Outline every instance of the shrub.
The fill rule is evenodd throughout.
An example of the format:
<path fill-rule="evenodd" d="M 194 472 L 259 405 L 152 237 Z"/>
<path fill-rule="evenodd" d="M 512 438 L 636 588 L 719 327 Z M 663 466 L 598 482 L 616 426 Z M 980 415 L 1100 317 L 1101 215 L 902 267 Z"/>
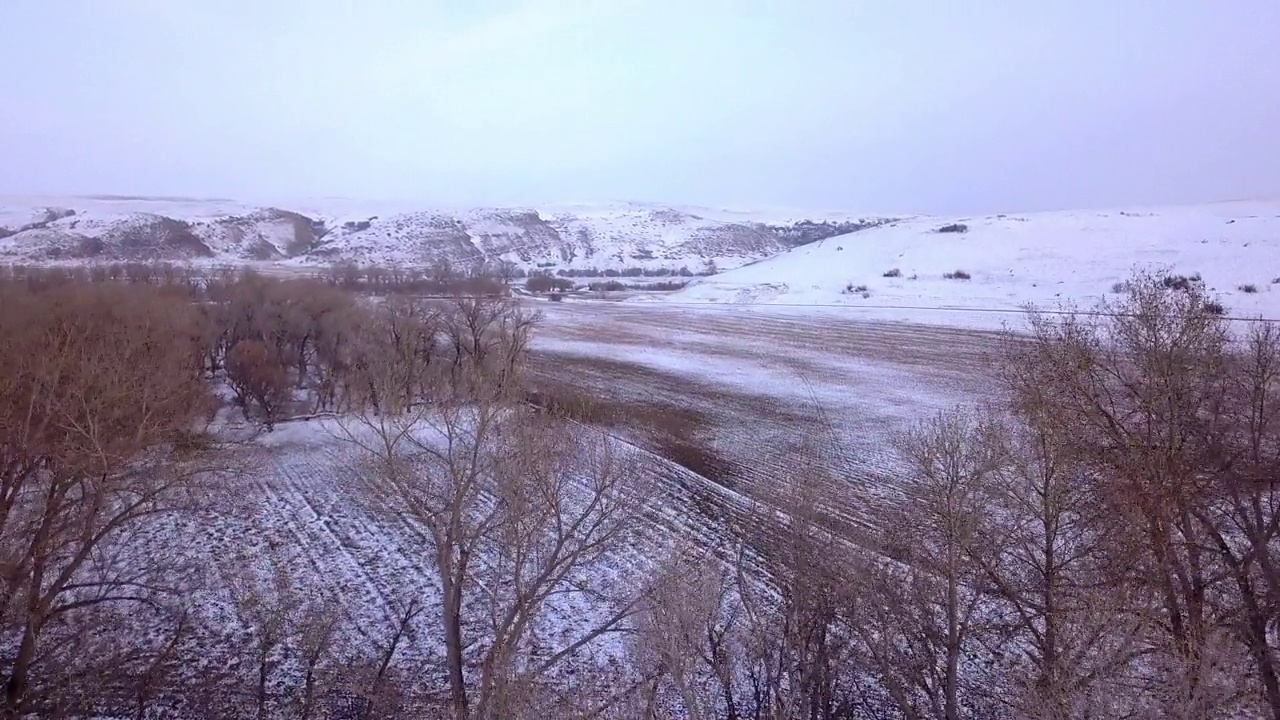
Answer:
<path fill-rule="evenodd" d="M 1187 291 L 1191 290 L 1193 285 L 1197 285 L 1203 282 L 1200 274 L 1198 272 L 1191 275 L 1192 276 L 1172 275 L 1164 276 L 1161 280 L 1162 285 L 1166 288 Z"/>
<path fill-rule="evenodd" d="M 574 285 L 573 281 L 566 278 L 558 278 L 543 274 L 540 274 L 531 276 L 525 281 L 525 288 L 531 292 L 567 291 L 573 289 Z"/>
<path fill-rule="evenodd" d="M 659 282 L 646 284 L 635 285 L 629 286 L 633 289 L 651 291 L 669 291 L 680 290 L 687 286 L 688 282 L 672 281 Z"/>
<path fill-rule="evenodd" d="M 950 224 L 944 225 L 934 231 L 938 233 L 966 233 L 969 229 L 967 225 L 962 223 L 954 223 Z"/>
<path fill-rule="evenodd" d="M 896 278 L 901 276 L 901 271 L 897 268 L 893 268 L 883 273 L 882 277 L 889 278 Z"/>
<path fill-rule="evenodd" d="M 868 287 L 865 285 L 859 285 L 855 286 L 852 282 L 846 284 L 844 291 L 845 294 L 851 294 L 868 293 Z"/>
<path fill-rule="evenodd" d="M 971 275 L 962 269 L 943 274 L 944 279 L 955 280 L 967 280 L 971 279 Z"/>
<path fill-rule="evenodd" d="M 1205 312 L 1211 315 L 1220 316 L 1225 315 L 1226 309 L 1220 302 L 1213 300 L 1207 300 L 1203 306 Z"/>
<path fill-rule="evenodd" d="M 1259 292 L 1258 288 L 1255 284 L 1249 283 L 1247 284 L 1239 285 L 1238 289 L 1242 292 L 1249 294 L 1253 294 Z"/>
<path fill-rule="evenodd" d="M 588 289 L 596 292 L 619 291 L 627 289 L 627 286 L 621 282 L 616 280 L 608 280 L 608 281 L 589 283 Z"/>
<path fill-rule="evenodd" d="M 1115 282 L 1111 287 L 1111 293 L 1123 294 L 1129 291 L 1131 287 L 1130 283 L 1126 281 Z"/>

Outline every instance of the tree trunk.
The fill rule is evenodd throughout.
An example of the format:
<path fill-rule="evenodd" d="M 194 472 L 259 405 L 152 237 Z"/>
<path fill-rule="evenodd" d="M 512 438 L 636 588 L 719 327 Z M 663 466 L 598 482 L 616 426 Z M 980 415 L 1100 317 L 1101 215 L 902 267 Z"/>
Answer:
<path fill-rule="evenodd" d="M 446 648 L 446 661 L 449 678 L 450 694 L 456 720 L 467 720 L 469 716 L 468 700 L 464 682 L 463 669 L 461 615 L 461 588 L 455 583 L 450 583 L 445 592 L 443 612 Z"/>
<path fill-rule="evenodd" d="M 948 630 L 946 653 L 945 702 L 945 713 L 947 720 L 959 720 L 958 693 L 958 669 L 960 653 L 960 624 L 959 592 L 956 562 L 952 561 L 952 567 L 948 568 L 948 606 L 947 610 Z"/>
<path fill-rule="evenodd" d="M 5 697 L 6 707 L 12 711 L 16 711 L 20 706 L 24 698 L 28 684 L 30 667 L 34 657 L 38 632 L 33 622 L 29 619 L 26 625 L 21 643 L 17 654 L 14 659 L 13 666 L 9 679 L 5 686 Z"/>
<path fill-rule="evenodd" d="M 1268 643 L 1268 617 L 1259 605 L 1245 567 L 1238 563 L 1233 563 L 1232 568 L 1243 603 L 1245 616 L 1242 630 L 1246 644 L 1257 668 L 1263 687 L 1266 701 L 1275 720 L 1280 720 L 1280 681 L 1277 677 L 1277 670 L 1274 656 Z"/>

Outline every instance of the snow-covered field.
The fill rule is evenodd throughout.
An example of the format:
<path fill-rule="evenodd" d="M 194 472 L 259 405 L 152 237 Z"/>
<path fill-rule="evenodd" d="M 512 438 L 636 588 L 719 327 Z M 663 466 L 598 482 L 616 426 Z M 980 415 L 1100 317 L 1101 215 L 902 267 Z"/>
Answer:
<path fill-rule="evenodd" d="M 1082 307 L 1092 306 L 1139 267 L 1191 276 L 1198 272 L 1209 289 L 1218 294 L 1231 317 L 1280 317 L 1280 243 L 1280 201 L 1097 211 L 1078 211 L 952 218 L 918 217 L 812 243 L 774 257 L 694 282 L 683 291 L 651 300 L 679 304 L 705 303 L 770 306 L 774 309 L 834 306 L 840 317 L 863 317 L 993 328 L 1018 319 L 1017 311 L 1028 301 L 1047 308 L 1073 302 Z M 938 232 L 947 225 L 964 225 L 965 232 Z M 945 273 L 968 272 L 970 279 L 946 279 Z"/>
<path fill-rule="evenodd" d="M 991 394 L 989 363 L 998 348 L 998 337 L 992 333 L 895 323 L 877 323 L 832 316 L 789 316 L 716 308 L 629 304 L 546 304 L 543 321 L 534 342 L 534 385 L 549 392 L 577 391 L 619 408 L 612 421 L 616 432 L 639 445 L 699 472 L 704 481 L 719 486 L 693 500 L 700 508 L 711 502 L 713 517 L 724 509 L 717 499 L 725 491 L 765 502 L 797 473 L 796 457 L 811 456 L 830 482 L 851 483 L 872 494 L 894 483 L 893 436 L 913 422 L 954 404 L 977 402 Z"/>
<path fill-rule="evenodd" d="M 407 513 L 387 512 L 371 502 L 363 478 L 369 460 L 347 438 L 362 432 L 360 423 L 333 417 L 290 420 L 269 433 L 246 437 L 232 410 L 224 410 L 231 421 L 218 432 L 226 438 L 241 436 L 230 451 L 228 468 L 213 478 L 213 496 L 201 510 L 155 526 L 142 551 L 204 569 L 203 581 L 189 590 L 201 611 L 201 626 L 215 634 L 198 672 L 251 678 L 256 668 L 234 649 L 242 647 L 251 653 L 264 607 L 244 602 L 237 589 L 255 586 L 268 589 L 271 604 L 297 601 L 298 610 L 329 606 L 343 609 L 325 671 L 355 686 L 363 665 L 384 648 L 406 609 L 415 605 L 425 610 L 413 620 L 393 659 L 393 671 L 413 675 L 413 690 L 423 692 L 446 685 L 443 677 L 423 676 L 444 667 L 444 643 L 438 611 L 441 591 L 428 532 Z M 551 599 L 527 640 L 534 656 L 544 658 L 569 646 L 588 628 L 619 610 L 609 599 L 635 596 L 651 564 L 663 557 L 673 538 L 672 525 L 703 534 L 717 534 L 709 520 L 656 508 L 646 515 L 652 522 L 603 559 L 580 567 Z M 615 443 L 617 472 L 628 473 L 624 486 L 687 473 L 625 443 Z M 605 668 L 626 649 L 610 635 L 575 650 L 563 663 L 567 673 L 586 666 Z M 275 677 L 287 688 L 300 681 L 300 669 L 286 662 Z"/>

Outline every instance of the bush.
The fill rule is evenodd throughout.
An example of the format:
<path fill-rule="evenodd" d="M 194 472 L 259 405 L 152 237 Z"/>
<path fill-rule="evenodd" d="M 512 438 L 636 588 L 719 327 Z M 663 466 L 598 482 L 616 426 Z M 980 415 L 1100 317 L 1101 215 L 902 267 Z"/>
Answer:
<path fill-rule="evenodd" d="M 962 269 L 946 273 L 943 275 L 944 279 L 955 280 L 967 280 L 971 279 L 971 275 Z"/>
<path fill-rule="evenodd" d="M 1126 281 L 1115 282 L 1111 287 L 1111 292 L 1117 294 L 1123 294 L 1128 292 L 1132 285 Z"/>
<path fill-rule="evenodd" d="M 572 290 L 574 286 L 574 282 L 566 278 L 558 278 L 543 274 L 530 276 L 526 279 L 525 286 L 528 291 L 539 293 L 553 291 L 563 291 Z"/>
<path fill-rule="evenodd" d="M 966 233 L 969 229 L 967 225 L 962 223 L 954 223 L 942 226 L 936 229 L 935 232 L 940 233 Z"/>
<path fill-rule="evenodd" d="M 645 291 L 672 291 L 682 289 L 687 286 L 688 282 L 672 281 L 659 282 L 644 284 L 637 284 L 628 286 L 629 289 Z"/>
<path fill-rule="evenodd" d="M 1193 285 L 1200 285 L 1203 281 L 1198 271 L 1190 276 L 1176 275 L 1172 275 L 1164 276 L 1161 280 L 1162 285 L 1166 288 L 1187 291 L 1191 290 Z"/>
<path fill-rule="evenodd" d="M 1226 314 L 1226 309 L 1220 302 L 1213 300 L 1209 300 L 1204 303 L 1203 308 L 1209 315 L 1221 316 Z"/>
<path fill-rule="evenodd" d="M 1259 292 L 1258 287 L 1254 284 L 1251 283 L 1247 284 L 1239 285 L 1238 289 L 1242 292 L 1249 294 L 1253 294 Z"/>
<path fill-rule="evenodd" d="M 588 289 L 595 292 L 600 292 L 621 291 L 627 289 L 626 285 L 616 280 L 610 280 L 602 282 L 596 282 L 588 284 Z"/>
<path fill-rule="evenodd" d="M 846 294 L 868 294 L 868 287 L 865 285 L 858 285 L 856 286 L 851 282 L 846 285 L 844 292 Z"/>
<path fill-rule="evenodd" d="M 893 268 L 883 273 L 882 277 L 889 278 L 896 278 L 901 276 L 901 271 L 897 268 Z"/>

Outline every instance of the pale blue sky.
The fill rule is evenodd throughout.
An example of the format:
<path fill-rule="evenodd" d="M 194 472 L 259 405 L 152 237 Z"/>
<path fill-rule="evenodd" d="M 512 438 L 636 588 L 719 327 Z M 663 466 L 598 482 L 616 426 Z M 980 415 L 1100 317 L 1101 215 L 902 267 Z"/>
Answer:
<path fill-rule="evenodd" d="M 2 0 L 0 15 L 0 193 L 112 193 L 220 196 L 247 199 L 327 196 L 495 204 L 627 199 L 748 208 L 761 206 L 957 213 L 1198 201 L 1280 195 L 1280 4 L 1273 0 L 1036 0 L 489 0 Z"/>

